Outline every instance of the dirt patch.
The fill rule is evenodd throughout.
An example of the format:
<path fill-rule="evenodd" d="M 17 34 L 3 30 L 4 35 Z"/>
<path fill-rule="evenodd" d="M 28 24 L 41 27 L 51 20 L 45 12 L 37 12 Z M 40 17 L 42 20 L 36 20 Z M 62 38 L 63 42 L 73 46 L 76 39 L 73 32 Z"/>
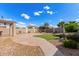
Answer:
<path fill-rule="evenodd" d="M 49 42 L 56 46 L 65 56 L 79 56 L 79 49 L 72 49 L 66 48 L 62 46 L 62 42 L 59 40 L 50 40 Z"/>
<path fill-rule="evenodd" d="M 11 38 L 8 38 L 4 40 L 0 40 L 0 55 L 5 56 L 11 56 L 9 55 L 14 56 L 43 56 L 44 54 L 40 47 L 38 46 L 32 46 L 24 45 L 16 43 L 14 41 L 13 42 Z"/>

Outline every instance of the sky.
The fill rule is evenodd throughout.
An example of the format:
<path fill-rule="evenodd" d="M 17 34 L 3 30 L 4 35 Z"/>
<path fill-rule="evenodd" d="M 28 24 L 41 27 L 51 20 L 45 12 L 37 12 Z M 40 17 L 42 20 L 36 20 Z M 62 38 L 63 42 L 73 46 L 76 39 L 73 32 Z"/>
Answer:
<path fill-rule="evenodd" d="M 0 3 L 0 16 L 4 16 L 3 17 L 3 19 L 10 21 L 15 21 L 17 26 L 24 27 L 25 27 L 29 25 L 40 26 L 44 24 L 45 23 L 49 23 L 50 26 L 57 27 L 57 24 L 62 21 L 66 22 L 71 21 L 75 21 L 79 22 L 79 4 L 75 3 L 70 3 L 72 4 L 68 3 L 70 4 L 66 3 Z M 1 20 L 1 17 L 0 18 Z"/>

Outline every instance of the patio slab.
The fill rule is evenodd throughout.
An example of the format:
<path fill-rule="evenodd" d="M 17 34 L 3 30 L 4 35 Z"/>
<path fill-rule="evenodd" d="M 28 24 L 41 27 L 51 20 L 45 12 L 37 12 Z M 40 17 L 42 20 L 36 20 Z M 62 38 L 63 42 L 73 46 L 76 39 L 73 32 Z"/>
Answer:
<path fill-rule="evenodd" d="M 17 43 L 24 44 L 25 45 L 36 46 L 40 46 L 40 47 L 43 51 L 46 56 L 54 56 L 52 55 L 57 56 L 63 56 L 63 54 L 53 45 L 44 39 L 36 37 L 33 36 L 35 35 L 39 35 L 41 34 L 31 33 L 27 34 L 29 33 L 25 34 L 21 34 L 17 35 L 15 39 L 13 40 Z"/>
<path fill-rule="evenodd" d="M 7 37 L 3 38 L 5 37 L 0 37 L 0 56 L 44 56 L 44 54 L 42 50 L 39 46 L 33 46 L 25 45 L 17 43 L 15 43 L 12 39 L 12 37 L 7 38 L 9 37 Z"/>

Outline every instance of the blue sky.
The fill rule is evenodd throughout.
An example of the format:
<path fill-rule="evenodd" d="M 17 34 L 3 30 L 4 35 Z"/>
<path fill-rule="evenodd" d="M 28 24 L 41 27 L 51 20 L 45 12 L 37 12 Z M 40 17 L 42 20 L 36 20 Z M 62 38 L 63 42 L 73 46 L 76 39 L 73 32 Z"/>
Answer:
<path fill-rule="evenodd" d="M 46 3 L 8 3 L 10 4 L 6 3 L 2 3 L 1 5 L 0 3 L 0 16 L 1 16 L 5 17 L 3 18 L 10 21 L 15 21 L 17 24 L 17 26 L 28 26 L 29 24 L 39 26 L 46 22 L 48 22 L 51 26 L 55 26 L 61 21 L 66 21 L 64 22 L 73 21 L 77 21 L 78 23 L 79 19 L 79 4 L 75 3 L 77 4 L 72 4 L 62 3 L 64 4 L 56 3 L 48 3 L 50 4 Z"/>

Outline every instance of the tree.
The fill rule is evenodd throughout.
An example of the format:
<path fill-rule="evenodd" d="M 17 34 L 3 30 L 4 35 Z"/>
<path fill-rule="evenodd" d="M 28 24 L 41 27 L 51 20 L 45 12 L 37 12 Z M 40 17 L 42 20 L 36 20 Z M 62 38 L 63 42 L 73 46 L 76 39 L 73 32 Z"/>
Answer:
<path fill-rule="evenodd" d="M 79 21 L 78 23 L 78 29 L 77 27 L 79 33 Z"/>
<path fill-rule="evenodd" d="M 77 32 L 78 31 L 78 27 L 79 27 L 78 23 L 74 21 L 71 21 L 65 24 L 66 33 L 67 32 Z"/>
<path fill-rule="evenodd" d="M 65 36 L 65 22 L 61 21 L 63 22 L 59 22 L 58 27 L 61 27 L 63 29 L 63 33 Z"/>
<path fill-rule="evenodd" d="M 44 33 L 45 32 L 49 29 L 49 24 L 48 23 L 44 23 L 44 27 L 43 25 L 44 29 Z"/>
<path fill-rule="evenodd" d="M 64 24 L 65 26 L 65 22 L 61 21 L 63 22 L 60 22 L 56 25 L 59 27 L 63 27 Z"/>
<path fill-rule="evenodd" d="M 64 26 L 65 31 L 68 32 L 78 32 L 79 28 L 79 23 L 74 21 L 70 21 L 66 23 L 65 22 L 61 22 L 57 25 L 60 27 L 63 27 Z"/>
<path fill-rule="evenodd" d="M 59 22 L 58 27 L 61 27 L 63 30 L 63 39 L 65 39 L 65 22 L 61 21 L 63 22 Z"/>
<path fill-rule="evenodd" d="M 48 23 L 44 23 L 44 27 L 49 27 L 49 24 Z"/>
<path fill-rule="evenodd" d="M 39 26 L 39 30 L 40 32 L 44 32 L 44 28 L 45 30 L 44 26 Z"/>
<path fill-rule="evenodd" d="M 44 23 L 44 25 L 40 26 L 39 27 L 39 31 L 44 32 L 46 32 L 49 28 L 49 24 L 48 23 Z"/>

